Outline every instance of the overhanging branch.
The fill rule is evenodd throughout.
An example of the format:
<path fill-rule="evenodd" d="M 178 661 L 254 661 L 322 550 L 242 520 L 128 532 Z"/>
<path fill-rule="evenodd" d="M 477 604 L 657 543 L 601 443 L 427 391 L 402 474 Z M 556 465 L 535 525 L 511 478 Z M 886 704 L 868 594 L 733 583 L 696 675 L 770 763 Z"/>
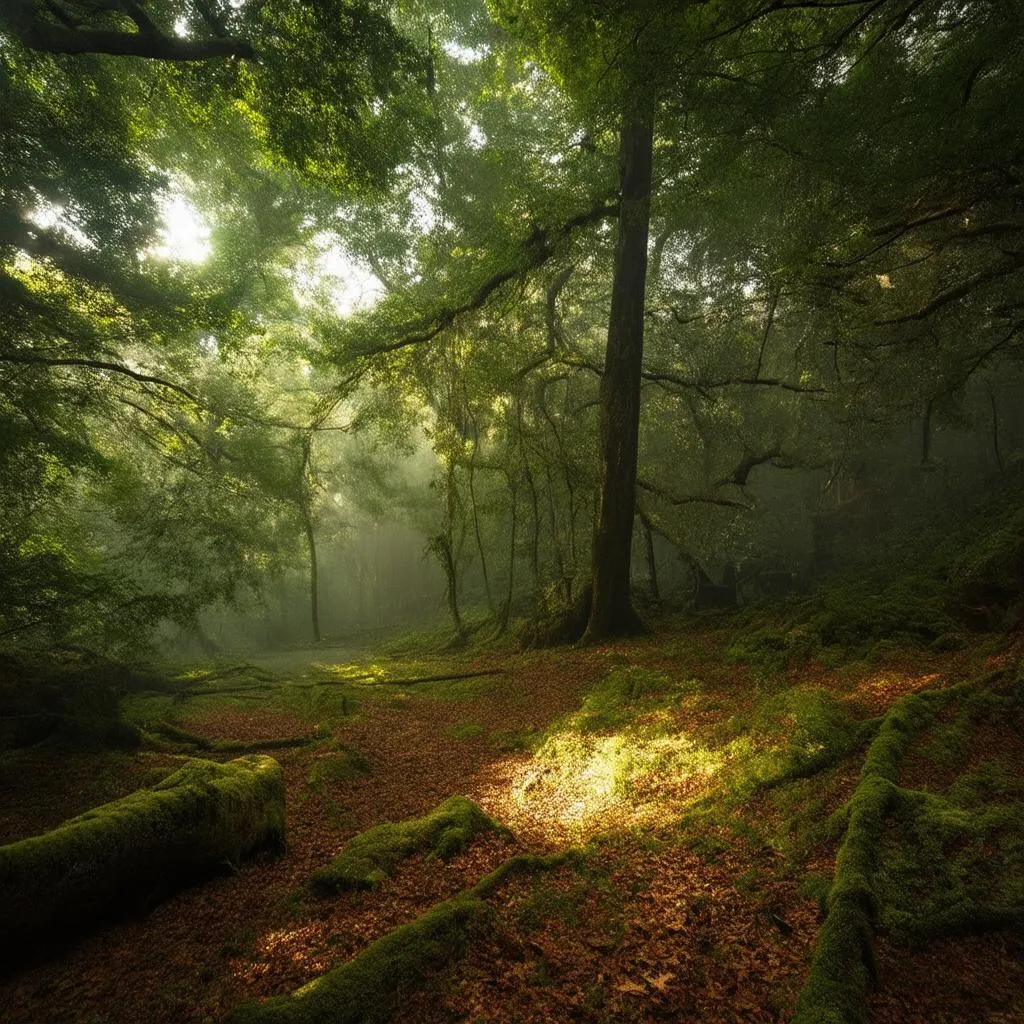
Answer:
<path fill-rule="evenodd" d="M 73 357 L 49 357 L 32 353 L 0 352 L 0 362 L 22 365 L 35 365 L 53 367 L 78 367 L 123 375 L 141 383 L 153 384 L 174 391 L 197 405 L 202 405 L 200 399 L 185 387 L 157 376 L 141 373 L 121 364 L 107 361 Z"/>
<path fill-rule="evenodd" d="M 710 495 L 701 495 L 679 496 L 670 493 L 644 479 L 637 479 L 637 487 L 662 499 L 675 506 L 682 506 L 696 504 L 705 504 L 746 511 L 750 511 L 754 506 L 734 499 Z"/>
<path fill-rule="evenodd" d="M 229 57 L 251 60 L 257 52 L 249 41 L 230 38 L 187 39 L 168 35 L 158 29 L 139 4 L 130 3 L 116 7 L 140 28 L 137 32 L 71 27 L 66 18 L 60 23 L 43 18 L 34 0 L 5 0 L 0 7 L 0 27 L 7 30 L 27 48 L 55 54 L 78 55 L 94 53 L 115 56 L 135 56 L 149 59 L 171 61 L 195 61 Z"/>
<path fill-rule="evenodd" d="M 517 258 L 480 284 L 464 302 L 444 308 L 424 321 L 403 326 L 392 332 L 393 340 L 370 346 L 356 353 L 356 358 L 367 358 L 396 351 L 431 341 L 453 325 L 458 318 L 483 307 L 494 293 L 503 285 L 542 265 L 555 255 L 558 242 L 567 239 L 577 229 L 618 215 L 619 205 L 617 200 L 613 202 L 602 201 L 588 210 L 551 229 L 537 229 L 519 245 Z"/>

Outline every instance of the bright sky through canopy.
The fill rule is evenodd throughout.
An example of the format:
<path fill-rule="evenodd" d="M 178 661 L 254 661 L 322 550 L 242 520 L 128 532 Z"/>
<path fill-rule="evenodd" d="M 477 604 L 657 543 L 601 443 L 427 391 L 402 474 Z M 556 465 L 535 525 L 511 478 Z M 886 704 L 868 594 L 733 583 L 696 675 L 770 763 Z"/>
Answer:
<path fill-rule="evenodd" d="M 152 249 L 153 254 L 164 259 L 195 263 L 203 262 L 210 254 L 210 227 L 191 203 L 182 194 L 170 194 L 161 203 L 163 224 L 159 231 L 159 243 Z"/>

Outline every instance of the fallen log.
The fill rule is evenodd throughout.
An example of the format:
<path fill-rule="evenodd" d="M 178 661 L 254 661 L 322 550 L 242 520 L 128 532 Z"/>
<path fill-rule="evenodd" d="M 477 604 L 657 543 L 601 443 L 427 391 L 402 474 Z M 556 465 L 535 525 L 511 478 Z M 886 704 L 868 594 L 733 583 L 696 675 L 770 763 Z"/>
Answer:
<path fill-rule="evenodd" d="M 149 724 L 148 729 L 182 746 L 190 746 L 200 750 L 218 753 L 233 753 L 244 754 L 277 749 L 296 748 L 304 746 L 323 737 L 314 732 L 299 736 L 269 738 L 262 740 L 247 741 L 232 739 L 210 739 L 181 728 L 164 720 Z"/>
<path fill-rule="evenodd" d="M 239 695 L 281 688 L 296 689 L 310 689 L 320 686 L 336 686 L 345 685 L 354 681 L 361 681 L 374 678 L 374 673 L 364 673 L 359 675 L 330 679 L 319 680 L 308 683 L 298 683 L 290 681 L 276 681 L 229 688 L 207 687 L 182 690 L 175 694 L 175 701 L 182 701 L 189 698 L 202 696 Z"/>
<path fill-rule="evenodd" d="M 222 764 L 196 759 L 154 786 L 89 811 L 50 832 L 0 847 L 0 950 L 11 956 L 56 943 L 103 920 L 143 909 L 160 897 L 260 851 L 282 851 L 285 821 L 283 776 L 279 764 L 270 757 L 253 755 Z"/>
<path fill-rule="evenodd" d="M 449 673 L 423 677 L 388 679 L 382 678 L 376 681 L 382 684 L 404 686 L 409 686 L 422 683 L 457 680 L 506 674 L 507 670 L 503 668 L 494 668 L 458 673 Z"/>
<path fill-rule="evenodd" d="M 346 890 L 372 889 L 393 873 L 398 863 L 415 852 L 427 852 L 445 859 L 460 851 L 478 834 L 490 831 L 507 832 L 472 801 L 462 796 L 453 796 L 424 816 L 397 822 L 383 822 L 353 837 L 331 861 L 311 876 L 309 887 L 316 896 L 327 897 Z"/>

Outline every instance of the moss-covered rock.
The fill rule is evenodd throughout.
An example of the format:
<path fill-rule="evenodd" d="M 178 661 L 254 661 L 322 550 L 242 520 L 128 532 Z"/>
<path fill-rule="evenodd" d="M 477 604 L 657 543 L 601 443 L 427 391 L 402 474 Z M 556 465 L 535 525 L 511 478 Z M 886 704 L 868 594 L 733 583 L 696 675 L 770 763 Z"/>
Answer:
<path fill-rule="evenodd" d="M 249 756 L 224 764 L 198 760 L 184 766 L 151 789 L 141 790 L 72 819 L 53 831 L 0 848 L 0 949 L 10 953 L 57 941 L 100 920 L 142 908 L 174 888 L 262 850 L 278 851 L 283 847 L 285 820 L 283 776 L 278 762 L 266 756 Z"/>
<path fill-rule="evenodd" d="M 567 860 L 566 854 L 547 857 L 521 855 L 510 858 L 472 888 L 436 906 L 413 921 L 378 939 L 353 959 L 337 967 L 289 995 L 275 997 L 264 1002 L 243 1004 L 228 1015 L 225 1024 L 376 1024 L 391 1019 L 400 996 L 421 981 L 427 971 L 442 968 L 462 955 L 476 926 L 487 920 L 488 906 L 484 901 L 510 875 L 531 873 L 556 867 Z"/>
<path fill-rule="evenodd" d="M 428 852 L 443 858 L 451 856 L 463 849 L 474 836 L 482 832 L 502 829 L 474 803 L 465 797 L 456 796 L 450 798 L 425 816 L 396 823 L 384 822 L 354 837 L 329 864 L 315 872 L 310 880 L 309 887 L 316 895 L 325 896 L 346 890 L 373 888 L 391 874 L 400 861 L 416 852 Z"/>

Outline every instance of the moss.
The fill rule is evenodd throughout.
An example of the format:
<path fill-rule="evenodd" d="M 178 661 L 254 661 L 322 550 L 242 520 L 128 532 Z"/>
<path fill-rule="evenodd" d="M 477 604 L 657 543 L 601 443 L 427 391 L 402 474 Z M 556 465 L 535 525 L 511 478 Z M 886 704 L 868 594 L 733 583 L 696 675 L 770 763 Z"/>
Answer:
<path fill-rule="evenodd" d="M 464 797 L 456 796 L 445 801 L 426 816 L 397 823 L 384 822 L 352 838 L 332 861 L 312 875 L 308 886 L 316 895 L 325 896 L 346 890 L 373 888 L 391 874 L 400 861 L 416 852 L 427 852 L 442 857 L 449 857 L 460 851 L 476 835 L 485 831 L 501 829 L 476 804 Z"/>
<path fill-rule="evenodd" d="M 1019 806 L 998 805 L 980 810 L 969 810 L 932 794 L 901 790 L 901 798 L 891 821 L 885 855 L 876 879 L 883 925 L 891 931 L 914 939 L 940 933 L 955 920 L 959 931 L 1003 913 L 1024 913 L 1024 891 L 1021 880 L 1024 867 L 1024 817 Z"/>
<path fill-rule="evenodd" d="M 847 707 L 822 691 L 795 688 L 784 690 L 758 703 L 749 722 L 739 721 L 733 723 L 733 729 L 750 729 L 730 745 L 731 760 L 736 767 L 731 780 L 731 789 L 741 796 L 814 774 L 842 759 L 857 745 L 859 738 L 857 727 Z"/>
<path fill-rule="evenodd" d="M 639 715 L 658 706 L 668 703 L 685 693 L 693 692 L 695 681 L 676 682 L 664 674 L 639 666 L 618 666 L 610 669 L 604 677 L 590 689 L 583 699 L 579 710 L 554 725 L 549 732 L 572 731 L 583 734 L 608 732 L 630 724 Z"/>
<path fill-rule="evenodd" d="M 772 802 L 779 811 L 785 823 L 784 828 L 773 837 L 772 846 L 793 864 L 803 864 L 815 846 L 825 843 L 834 846 L 840 842 L 847 826 L 847 816 L 830 814 L 828 809 L 836 781 L 833 773 L 822 773 L 799 779 L 772 789 Z"/>
<path fill-rule="evenodd" d="M 542 734 L 532 726 L 527 726 L 519 729 L 499 730 L 491 733 L 490 739 L 495 748 L 501 752 L 507 753 L 533 751 L 542 740 Z"/>
<path fill-rule="evenodd" d="M 484 916 L 485 906 L 479 899 L 458 897 L 437 906 L 412 922 L 399 928 L 378 940 L 347 963 L 323 975 L 290 995 L 275 997 L 263 1003 L 244 1004 L 227 1016 L 228 1024 L 319 1024 L 368 1024 L 389 1019 L 398 996 L 418 982 L 429 969 L 441 967 L 460 956 L 465 949 L 470 929 Z"/>
<path fill-rule="evenodd" d="M 1008 674 L 995 672 L 944 690 L 917 692 L 898 701 L 883 718 L 867 754 L 858 786 L 845 810 L 847 824 L 809 977 L 798 1001 L 794 1024 L 865 1024 L 867 1017 L 866 991 L 874 977 L 873 930 L 878 922 L 902 935 L 921 937 L 942 933 L 946 929 L 1022 920 L 1024 913 L 1024 811 L 1019 804 L 989 807 L 976 812 L 932 794 L 904 789 L 898 785 L 902 761 L 913 739 L 931 724 L 942 709 L 955 704 L 968 716 L 1017 696 L 1015 686 L 1009 696 L 1000 695 Z M 985 850 L 996 844 L 1000 879 L 984 870 Z"/>
<path fill-rule="evenodd" d="M 0 947 L 21 947 L 61 930 L 76 930 L 126 910 L 136 910 L 167 890 L 263 849 L 282 849 L 284 838 L 284 788 L 280 766 L 269 757 L 249 756 L 226 764 L 192 761 L 151 788 L 101 806 L 71 820 L 51 832 L 0 848 Z"/>
<path fill-rule="evenodd" d="M 508 859 L 474 887 L 432 908 L 415 920 L 378 939 L 350 961 L 330 971 L 290 995 L 279 996 L 260 1003 L 246 1003 L 229 1013 L 225 1024 L 370 1024 L 390 1020 L 402 994 L 421 981 L 427 971 L 448 965 L 463 954 L 475 928 L 482 926 L 490 913 L 485 901 L 509 876 L 551 869 L 566 861 L 565 855 L 550 857 L 523 855 Z"/>
<path fill-rule="evenodd" d="M 367 776 L 371 773 L 369 764 L 364 757 L 356 752 L 343 748 L 316 756 L 313 760 L 308 775 L 308 786 L 313 789 L 320 789 L 327 784 L 350 781 Z"/>
<path fill-rule="evenodd" d="M 731 661 L 748 665 L 756 677 L 767 678 L 782 672 L 791 664 L 806 661 L 816 650 L 819 640 L 813 628 L 807 623 L 793 624 L 791 620 L 761 626 L 737 637 L 727 650 L 727 655 Z"/>

